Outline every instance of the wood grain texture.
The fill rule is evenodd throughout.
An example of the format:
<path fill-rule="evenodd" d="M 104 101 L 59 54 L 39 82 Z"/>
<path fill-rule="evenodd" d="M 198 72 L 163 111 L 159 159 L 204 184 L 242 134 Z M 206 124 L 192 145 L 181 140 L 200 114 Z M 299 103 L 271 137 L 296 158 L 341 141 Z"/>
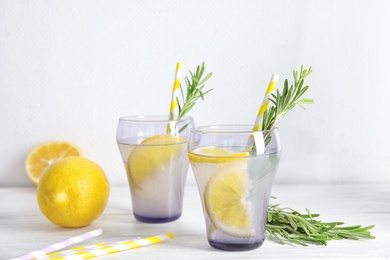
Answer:
<path fill-rule="evenodd" d="M 102 216 L 88 227 L 74 229 L 57 227 L 49 222 L 40 212 L 37 205 L 34 188 L 0 188 L 0 259 L 9 259 L 99 227 L 103 228 L 103 235 L 82 243 L 79 245 L 90 245 L 101 241 L 110 242 L 124 240 L 131 237 L 155 235 L 171 231 L 175 234 L 175 238 L 169 242 L 107 256 L 99 259 L 241 259 L 390 259 L 390 192 L 386 185 L 275 185 L 273 195 L 277 197 L 277 202 L 284 206 L 288 206 L 303 212 L 306 207 L 310 209 L 312 213 L 320 213 L 322 221 L 344 221 L 346 225 L 368 225 L 373 224 L 377 226 L 371 231 L 377 239 L 356 241 L 350 240 L 332 241 L 326 246 L 311 245 L 307 247 L 292 245 L 281 245 L 274 241 L 267 240 L 261 248 L 246 252 L 225 252 L 211 248 L 207 242 L 202 210 L 198 192 L 196 186 L 190 184 L 186 189 L 183 216 L 175 222 L 163 224 L 147 224 L 136 221 L 132 215 L 130 195 L 127 187 L 113 187 L 108 205 Z"/>

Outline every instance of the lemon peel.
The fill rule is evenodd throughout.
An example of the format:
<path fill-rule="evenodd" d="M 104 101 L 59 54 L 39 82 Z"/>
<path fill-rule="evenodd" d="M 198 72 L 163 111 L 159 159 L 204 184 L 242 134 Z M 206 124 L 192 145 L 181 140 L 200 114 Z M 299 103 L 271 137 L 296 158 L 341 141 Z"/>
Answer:
<path fill-rule="evenodd" d="M 109 196 L 110 188 L 109 183 L 103 170 L 95 163 L 83 157 L 69 157 L 60 159 L 55 162 L 45 170 L 38 184 L 37 191 L 37 199 L 40 210 L 51 222 L 57 225 L 65 227 L 80 227 L 88 225 L 100 216 L 104 210 Z"/>

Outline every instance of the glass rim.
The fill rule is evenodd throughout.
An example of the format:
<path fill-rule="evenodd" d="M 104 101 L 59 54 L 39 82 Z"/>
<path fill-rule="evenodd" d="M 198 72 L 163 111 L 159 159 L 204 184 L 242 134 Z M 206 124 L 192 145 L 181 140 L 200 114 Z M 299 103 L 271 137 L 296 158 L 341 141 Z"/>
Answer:
<path fill-rule="evenodd" d="M 246 134 L 261 133 L 265 133 L 278 132 L 279 129 L 276 127 L 270 130 L 263 130 L 253 131 L 253 125 L 245 124 L 223 124 L 219 125 L 214 125 L 200 126 L 195 128 L 191 130 L 193 133 L 210 134 Z"/>
<path fill-rule="evenodd" d="M 123 116 L 119 118 L 119 122 L 145 122 L 143 123 L 152 122 L 173 122 L 178 121 L 176 122 L 190 121 L 194 119 L 190 116 L 183 116 L 181 119 L 177 120 L 171 120 L 169 119 L 169 115 L 165 115 L 159 114 L 161 115 L 139 115 Z"/>
<path fill-rule="evenodd" d="M 176 143 L 157 144 L 147 144 L 137 143 L 131 144 L 132 146 L 137 147 L 168 147 L 173 146 L 184 145 L 185 143 L 185 145 L 189 142 L 186 140 L 182 141 L 180 141 Z"/>

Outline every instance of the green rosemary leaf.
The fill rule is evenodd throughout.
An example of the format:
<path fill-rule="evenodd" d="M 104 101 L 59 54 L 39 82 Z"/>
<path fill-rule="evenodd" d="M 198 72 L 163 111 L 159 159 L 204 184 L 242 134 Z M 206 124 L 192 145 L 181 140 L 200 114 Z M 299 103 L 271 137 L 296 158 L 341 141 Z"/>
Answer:
<path fill-rule="evenodd" d="M 203 62 L 202 65 L 197 67 L 194 73 L 189 70 L 190 77 L 186 76 L 184 81 L 186 85 L 185 90 L 181 84 L 180 86 L 181 96 L 181 100 L 178 100 L 178 105 L 179 111 L 178 116 L 178 120 L 188 113 L 194 106 L 196 102 L 199 98 L 204 100 L 204 96 L 213 89 L 210 89 L 206 91 L 202 91 L 204 87 L 205 82 L 211 78 L 212 72 L 203 77 L 205 70 L 205 65 Z"/>
<path fill-rule="evenodd" d="M 363 227 L 359 225 L 351 226 L 343 226 L 344 222 L 322 222 L 315 219 L 321 215 L 313 214 L 306 208 L 306 214 L 302 214 L 297 211 L 290 208 L 282 208 L 278 204 L 274 205 L 270 205 L 268 209 L 268 217 L 266 227 L 270 239 L 274 239 L 282 244 L 291 243 L 306 246 L 310 243 L 320 245 L 326 245 L 329 240 L 354 239 L 373 239 L 374 237 L 370 232 L 374 225 Z M 286 78 L 281 92 L 279 89 L 269 97 L 271 106 L 263 114 L 262 130 L 272 130 L 282 116 L 286 115 L 290 111 L 297 105 L 304 109 L 304 105 L 313 104 L 313 100 L 309 98 L 302 98 L 305 92 L 309 89 L 309 85 L 304 85 L 306 79 L 312 72 L 311 66 L 308 70 L 302 65 L 299 72 L 293 71 L 294 82 L 291 86 Z M 267 134 L 264 137 L 266 147 L 271 139 L 271 135 Z"/>
<path fill-rule="evenodd" d="M 342 226 L 344 222 L 322 222 L 314 219 L 315 217 L 319 217 L 319 214 L 313 214 L 306 208 L 306 214 L 302 214 L 297 211 L 290 208 L 282 208 L 278 205 L 270 205 L 268 211 L 268 217 L 266 229 L 271 239 L 274 239 L 281 244 L 290 243 L 306 246 L 310 243 L 320 245 L 327 245 L 328 241 L 332 240 L 351 239 L 355 240 L 362 239 L 374 239 L 369 230 L 375 227 L 374 225 L 363 227 L 361 225 L 349 226 Z"/>
<path fill-rule="evenodd" d="M 289 79 L 285 79 L 284 84 L 282 91 L 278 90 L 270 96 L 269 100 L 271 105 L 264 114 L 263 118 L 262 127 L 263 130 L 269 130 L 273 129 L 281 117 L 285 115 L 297 105 L 303 108 L 305 107 L 302 105 L 312 104 L 315 102 L 309 98 L 301 98 L 304 94 L 309 88 L 309 85 L 304 86 L 305 79 L 312 73 L 312 68 L 304 69 L 304 66 L 302 64 L 299 74 L 294 69 L 293 74 L 294 82 L 290 87 L 288 80 Z"/>
<path fill-rule="evenodd" d="M 211 73 L 207 75 L 205 75 L 207 76 L 203 78 L 199 83 L 199 85 L 203 85 L 207 80 L 211 78 L 212 74 Z"/>

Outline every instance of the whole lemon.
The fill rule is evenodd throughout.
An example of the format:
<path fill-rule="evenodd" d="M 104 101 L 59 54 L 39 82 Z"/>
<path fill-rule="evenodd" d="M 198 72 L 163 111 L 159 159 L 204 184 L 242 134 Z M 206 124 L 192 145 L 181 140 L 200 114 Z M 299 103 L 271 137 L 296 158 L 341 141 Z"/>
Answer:
<path fill-rule="evenodd" d="M 110 188 L 109 183 L 103 170 L 95 163 L 83 157 L 67 157 L 56 161 L 45 170 L 38 184 L 37 191 L 37 198 L 39 207 L 42 213 L 54 224 L 65 227 L 79 227 L 86 226 L 99 217 L 104 210 L 108 200 Z"/>

